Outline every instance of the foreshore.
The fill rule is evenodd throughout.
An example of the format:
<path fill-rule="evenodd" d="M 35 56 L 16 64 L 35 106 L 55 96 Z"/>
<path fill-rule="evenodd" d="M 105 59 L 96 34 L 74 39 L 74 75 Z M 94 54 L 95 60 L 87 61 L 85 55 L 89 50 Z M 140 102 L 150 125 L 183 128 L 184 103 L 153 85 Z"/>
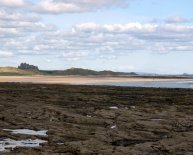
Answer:
<path fill-rule="evenodd" d="M 42 84 L 0 83 L 0 149 L 5 145 L 7 153 L 1 150 L 0 154 L 13 155 L 13 154 L 44 155 L 61 155 L 65 154 L 72 155 L 88 155 L 92 154 L 117 155 L 128 155 L 132 154 L 155 155 L 165 154 L 170 155 L 189 155 L 193 154 L 192 146 L 193 142 L 193 90 L 189 89 L 173 89 L 118 87 L 68 85 Z M 34 140 L 38 139 L 44 142 L 40 147 L 31 148 L 27 147 L 19 147 L 12 149 L 6 148 L 7 146 L 11 147 L 14 146 L 4 142 L 2 140 L 16 141 L 27 140 L 29 139 Z M 18 134 L 10 133 L 13 129 L 25 129 L 37 131 L 47 131 L 46 136 L 42 135 L 27 135 L 23 133 Z"/>
<path fill-rule="evenodd" d="M 99 76 L 0 76 L 0 82 L 13 82 L 26 83 L 53 84 L 78 84 L 97 83 L 103 83 L 122 82 L 139 82 L 164 81 L 172 81 L 179 80 L 177 81 L 193 80 L 193 79 L 188 78 L 168 77 L 160 77 L 162 78 L 156 77 L 113 77 L 103 76 L 105 77 Z"/>

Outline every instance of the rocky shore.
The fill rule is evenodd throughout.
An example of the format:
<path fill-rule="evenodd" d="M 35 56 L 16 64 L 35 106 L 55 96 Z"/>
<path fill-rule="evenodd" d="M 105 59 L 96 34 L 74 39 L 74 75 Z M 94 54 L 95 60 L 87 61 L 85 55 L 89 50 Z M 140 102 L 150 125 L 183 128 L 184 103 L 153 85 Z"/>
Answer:
<path fill-rule="evenodd" d="M 176 89 L 142 88 L 90 86 L 56 85 L 36 84 L 0 83 L 0 154 L 13 155 L 106 155 L 193 155 L 193 89 Z M 27 144 L 31 143 L 36 146 L 34 142 L 41 141 L 40 145 L 36 147 L 25 146 L 21 145 L 13 148 L 7 148 L 3 146 L 10 146 L 8 139 L 16 141 L 23 144 L 23 140 L 28 140 Z M 8 131 L 15 130 L 19 130 L 23 129 L 29 133 L 41 133 L 41 131 L 48 131 L 45 135 L 37 134 L 27 134 L 24 132 L 17 134 Z"/>

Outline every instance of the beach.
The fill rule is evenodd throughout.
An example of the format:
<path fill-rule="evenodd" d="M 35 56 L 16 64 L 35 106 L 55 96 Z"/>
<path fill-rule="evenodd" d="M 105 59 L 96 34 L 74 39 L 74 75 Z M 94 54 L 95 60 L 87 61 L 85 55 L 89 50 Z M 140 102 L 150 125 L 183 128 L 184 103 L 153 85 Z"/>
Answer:
<path fill-rule="evenodd" d="M 171 78 L 167 77 L 162 78 L 156 77 L 158 78 L 146 77 L 117 77 L 99 76 L 42 76 L 38 75 L 40 76 L 0 76 L 0 82 L 12 82 L 27 83 L 54 84 L 77 84 L 100 83 L 104 83 L 123 82 L 155 82 L 172 81 L 179 80 L 177 81 L 182 81 L 193 80 L 193 79 L 188 78 L 174 78 L 176 77 Z"/>

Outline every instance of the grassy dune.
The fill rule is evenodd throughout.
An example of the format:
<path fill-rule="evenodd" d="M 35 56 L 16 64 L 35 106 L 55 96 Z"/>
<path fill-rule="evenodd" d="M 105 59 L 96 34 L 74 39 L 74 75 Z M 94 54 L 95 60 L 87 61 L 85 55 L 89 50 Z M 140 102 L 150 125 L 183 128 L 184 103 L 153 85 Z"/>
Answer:
<path fill-rule="evenodd" d="M 3 76 L 8 75 L 9 76 L 14 75 L 12 76 L 17 75 L 35 75 L 39 73 L 36 71 L 27 70 L 23 70 L 13 67 L 0 67 L 0 74 L 1 76 L 5 75 Z"/>
<path fill-rule="evenodd" d="M 45 70 L 27 69 L 23 69 L 12 67 L 0 67 L 0 75 L 8 76 L 21 75 L 53 75 L 80 75 L 84 76 L 88 75 L 103 76 L 124 76 L 128 75 L 131 76 L 137 75 L 134 73 L 125 73 L 121 72 L 105 71 L 96 71 L 87 69 L 77 68 L 72 68 L 64 70 L 48 70 L 50 71 Z"/>

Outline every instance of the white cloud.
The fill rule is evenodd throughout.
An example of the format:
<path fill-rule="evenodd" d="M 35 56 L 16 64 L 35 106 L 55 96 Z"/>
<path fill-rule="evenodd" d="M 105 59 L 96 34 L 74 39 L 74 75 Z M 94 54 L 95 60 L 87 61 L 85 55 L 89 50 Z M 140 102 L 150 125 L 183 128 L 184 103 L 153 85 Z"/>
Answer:
<path fill-rule="evenodd" d="M 41 19 L 36 16 L 32 15 L 24 14 L 20 12 L 13 11 L 11 12 L 8 10 L 4 9 L 0 9 L 0 37 L 3 38 L 3 37 L 6 38 L 11 37 L 9 38 L 17 37 L 21 37 L 26 35 L 26 33 L 30 33 L 30 34 L 34 32 L 36 33 L 39 32 L 50 31 L 57 28 L 52 25 L 45 24 L 41 22 Z"/>
<path fill-rule="evenodd" d="M 61 13 L 70 13 L 83 12 L 94 11 L 99 10 L 106 7 L 123 7 L 127 6 L 128 2 L 128 0 L 42 0 L 34 6 L 36 11 L 44 13 L 56 14 Z"/>
<path fill-rule="evenodd" d="M 0 51 L 0 57 L 9 57 L 13 56 L 13 53 L 8 51 Z"/>
<path fill-rule="evenodd" d="M 190 20 L 183 18 L 179 16 L 170 16 L 172 17 L 168 17 L 165 21 L 167 23 L 183 23 L 190 22 L 193 20 Z"/>
<path fill-rule="evenodd" d="M 88 56 L 89 54 L 90 53 L 85 51 L 81 51 L 77 50 L 79 51 L 69 51 L 63 52 L 60 56 L 60 58 L 64 59 L 68 61 L 76 61 L 80 59 Z"/>
<path fill-rule="evenodd" d="M 15 21 L 22 21 L 29 22 L 29 21 L 33 22 L 31 21 L 36 22 L 40 20 L 41 19 L 37 16 L 32 15 L 34 16 L 27 16 L 27 15 L 20 12 L 15 12 L 12 10 L 13 11 L 3 10 L 4 9 L 0 10 L 0 20 L 3 21 L 8 21 L 6 22 Z"/>
<path fill-rule="evenodd" d="M 63 3 L 61 2 L 57 3 L 50 1 L 43 1 L 39 3 L 38 3 L 36 7 L 36 10 L 39 12 L 50 13 L 54 13 L 58 14 L 56 13 L 72 12 L 81 12 L 84 10 L 75 4 L 67 3 Z"/>
<path fill-rule="evenodd" d="M 0 0 L 0 6 L 11 7 L 22 7 L 26 5 L 26 2 L 23 0 Z"/>
<path fill-rule="evenodd" d="M 158 31 L 167 32 L 176 32 L 174 33 L 183 32 L 192 32 L 193 28 L 193 26 L 180 25 L 172 24 L 149 24 L 151 23 L 143 24 L 139 23 L 135 22 L 137 23 L 119 24 L 114 24 L 98 25 L 94 23 L 87 23 L 79 24 L 74 27 L 74 31 L 78 31 L 89 32 L 97 32 L 114 33 L 150 33 L 148 34 L 155 33 L 153 34 L 160 32 Z"/>
<path fill-rule="evenodd" d="M 12 52 L 1 52 L 1 56 L 10 56 L 14 55 L 19 56 L 23 55 L 27 56 L 32 55 L 38 55 L 45 56 L 45 59 L 54 57 L 55 58 L 69 61 L 83 59 L 115 59 L 120 56 L 127 55 L 128 53 L 142 51 L 151 51 L 157 53 L 165 53 L 179 51 L 193 51 L 193 25 L 190 24 L 186 25 L 182 23 L 146 23 L 132 22 L 125 24 L 101 24 L 89 22 L 87 23 L 82 23 L 72 26 L 71 28 L 62 30 L 52 25 L 44 24 L 41 19 L 34 15 L 17 11 L 10 12 L 10 10 L 0 9 L 0 51 L 14 51 Z M 98 6 L 102 5 L 102 6 L 113 3 L 119 1 L 108 0 L 110 1 L 92 1 L 86 0 L 79 2 L 75 0 L 69 1 L 56 1 L 62 3 L 84 3 L 94 4 Z"/>
<path fill-rule="evenodd" d="M 76 29 L 78 31 L 86 31 L 90 32 L 98 30 L 100 27 L 100 25 L 98 25 L 95 23 L 81 23 L 83 24 L 79 24 L 75 26 L 76 27 L 72 29 L 75 30 L 76 33 Z"/>
<path fill-rule="evenodd" d="M 90 59 L 114 59 L 121 55 L 125 55 L 131 52 L 146 51 L 150 51 L 158 53 L 165 53 L 179 51 L 189 51 L 193 50 L 193 44 L 192 40 L 193 36 L 193 30 L 192 26 L 161 24 L 162 25 L 134 23 L 122 24 L 114 24 L 102 25 L 94 23 L 84 23 L 82 24 L 76 25 L 68 31 L 59 30 L 54 32 L 47 33 L 43 33 L 41 36 L 34 39 L 35 43 L 31 42 L 31 44 L 36 44 L 34 50 L 38 51 L 42 54 L 48 53 L 58 55 L 58 57 L 67 60 L 78 60 L 83 58 Z"/>

